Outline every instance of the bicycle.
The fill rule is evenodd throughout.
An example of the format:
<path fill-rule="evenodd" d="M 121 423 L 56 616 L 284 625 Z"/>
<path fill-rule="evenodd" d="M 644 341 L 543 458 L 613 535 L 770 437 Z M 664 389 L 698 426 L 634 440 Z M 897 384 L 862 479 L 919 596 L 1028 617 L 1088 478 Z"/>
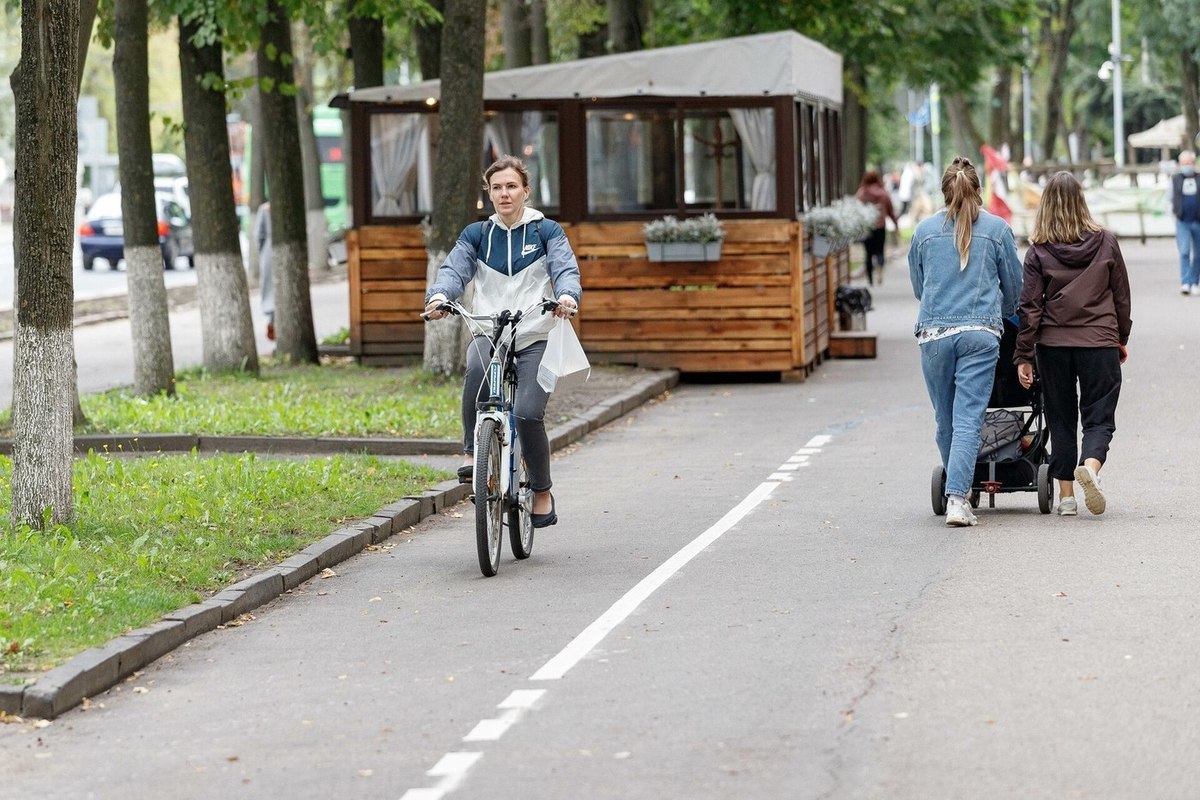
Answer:
<path fill-rule="evenodd" d="M 475 334 L 489 336 L 491 341 L 491 359 L 484 376 L 485 398 L 477 400 L 478 414 L 474 431 L 475 461 L 473 476 L 477 554 L 482 574 L 487 577 L 497 575 L 504 527 L 508 527 L 510 544 L 514 557 L 522 561 L 532 554 L 534 531 L 531 519 L 533 499 L 519 440 L 516 434 L 514 404 L 517 385 L 514 344 L 518 325 L 527 315 L 540 308 L 542 314 L 552 311 L 560 305 L 553 299 L 543 299 L 523 310 L 517 311 L 506 310 L 494 315 L 474 315 L 456 301 L 444 301 L 436 310 L 461 316 Z M 428 321 L 428 311 L 420 315 Z"/>

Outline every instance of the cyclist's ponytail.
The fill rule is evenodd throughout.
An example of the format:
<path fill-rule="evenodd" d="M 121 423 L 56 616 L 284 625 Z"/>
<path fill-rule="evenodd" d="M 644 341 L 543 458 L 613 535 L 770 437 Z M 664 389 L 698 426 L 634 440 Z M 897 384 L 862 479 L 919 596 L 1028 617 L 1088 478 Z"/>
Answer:
<path fill-rule="evenodd" d="M 982 204 L 980 183 L 976 170 L 968 158 L 960 156 L 955 158 L 943 175 L 941 187 L 946 204 L 948 222 L 953 221 L 955 228 L 955 241 L 960 257 L 960 270 L 965 269 L 968 263 L 973 225 L 979 214 Z"/>

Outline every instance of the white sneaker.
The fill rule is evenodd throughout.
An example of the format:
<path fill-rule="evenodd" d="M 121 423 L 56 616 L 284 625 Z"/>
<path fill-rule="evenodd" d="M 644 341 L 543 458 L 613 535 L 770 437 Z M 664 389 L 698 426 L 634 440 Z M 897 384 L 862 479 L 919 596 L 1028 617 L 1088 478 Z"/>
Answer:
<path fill-rule="evenodd" d="M 1077 501 L 1073 496 L 1062 498 L 1057 509 L 1058 516 L 1076 516 L 1078 513 L 1078 506 Z"/>
<path fill-rule="evenodd" d="M 1188 295 L 1192 293 L 1192 286 L 1186 283 L 1181 285 L 1181 294 Z"/>
<path fill-rule="evenodd" d="M 1190 294 L 1194 296 L 1196 295 L 1200 295 L 1200 284 L 1193 284 L 1190 290 Z"/>
<path fill-rule="evenodd" d="M 945 524 L 949 527 L 965 527 L 978 525 L 978 521 L 966 500 L 951 496 L 947 501 L 947 509 L 945 517 Z"/>
<path fill-rule="evenodd" d="M 1084 501 L 1087 508 L 1092 514 L 1099 515 L 1105 511 L 1106 505 L 1105 496 L 1099 485 L 1098 477 L 1092 469 L 1085 465 L 1079 465 L 1074 472 L 1075 480 L 1079 483 L 1084 493 Z"/>

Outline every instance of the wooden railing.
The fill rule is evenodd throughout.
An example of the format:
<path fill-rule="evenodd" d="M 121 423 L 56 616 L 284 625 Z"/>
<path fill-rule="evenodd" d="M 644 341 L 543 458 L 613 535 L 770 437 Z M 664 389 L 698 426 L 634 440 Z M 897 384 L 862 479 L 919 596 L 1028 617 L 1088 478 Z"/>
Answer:
<path fill-rule="evenodd" d="M 803 226 L 794 220 L 725 221 L 726 237 L 719 262 L 652 262 L 647 260 L 640 223 L 584 223 L 565 227 L 580 266 L 584 293 L 581 312 L 575 323 L 592 361 L 675 368 L 690 372 L 776 372 L 794 377 L 803 377 L 825 357 L 836 318 L 833 305 L 835 287 L 845 279 L 849 264 L 846 252 L 818 259 L 803 250 Z M 383 365 L 408 362 L 422 353 L 423 325 L 417 317 L 426 287 L 426 254 L 418 227 L 372 226 L 352 230 L 347 239 L 350 279 L 351 352 L 367 364 Z"/>

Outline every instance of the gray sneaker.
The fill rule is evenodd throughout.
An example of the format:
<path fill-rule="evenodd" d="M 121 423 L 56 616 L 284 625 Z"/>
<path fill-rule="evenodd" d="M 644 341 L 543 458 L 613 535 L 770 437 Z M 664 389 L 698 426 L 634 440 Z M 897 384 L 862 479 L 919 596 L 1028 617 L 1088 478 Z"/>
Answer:
<path fill-rule="evenodd" d="M 1076 516 L 1078 513 L 1078 504 L 1076 498 L 1072 497 L 1068 497 L 1062 498 L 1057 509 L 1058 516 Z"/>
<path fill-rule="evenodd" d="M 1100 515 L 1106 510 L 1106 500 L 1104 494 L 1100 487 L 1098 477 L 1092 469 L 1085 465 L 1079 465 L 1074 472 L 1074 476 L 1083 491 L 1085 507 L 1093 514 Z"/>
<path fill-rule="evenodd" d="M 947 499 L 947 509 L 945 517 L 945 524 L 949 527 L 965 527 L 978 525 L 978 521 L 966 500 L 952 497 Z"/>

